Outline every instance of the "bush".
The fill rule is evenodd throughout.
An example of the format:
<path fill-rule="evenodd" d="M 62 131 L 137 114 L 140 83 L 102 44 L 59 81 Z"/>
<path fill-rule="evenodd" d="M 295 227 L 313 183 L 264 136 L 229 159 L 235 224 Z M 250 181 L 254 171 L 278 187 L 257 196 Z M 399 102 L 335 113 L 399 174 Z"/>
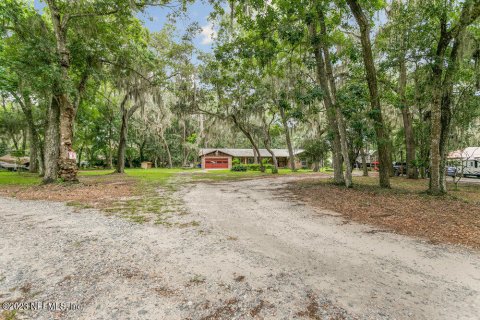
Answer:
<path fill-rule="evenodd" d="M 232 163 L 232 165 L 240 165 L 240 159 L 238 158 L 233 158 Z"/>
<path fill-rule="evenodd" d="M 248 171 L 247 170 L 247 166 L 238 164 L 239 165 L 233 165 L 231 169 L 231 171 L 242 172 Z"/>
<path fill-rule="evenodd" d="M 258 164 L 248 164 L 247 166 L 249 171 L 260 171 L 260 165 Z M 273 165 L 269 164 L 264 164 L 265 170 L 271 170 L 273 167 Z"/>

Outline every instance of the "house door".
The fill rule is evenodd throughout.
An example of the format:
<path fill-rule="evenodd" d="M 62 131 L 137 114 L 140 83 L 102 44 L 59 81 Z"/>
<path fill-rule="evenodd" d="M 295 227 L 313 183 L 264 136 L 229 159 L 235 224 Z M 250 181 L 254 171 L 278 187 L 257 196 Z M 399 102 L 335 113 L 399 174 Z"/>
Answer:
<path fill-rule="evenodd" d="M 228 158 L 218 158 L 206 157 L 205 160 L 205 169 L 215 169 L 217 168 L 228 169 Z"/>

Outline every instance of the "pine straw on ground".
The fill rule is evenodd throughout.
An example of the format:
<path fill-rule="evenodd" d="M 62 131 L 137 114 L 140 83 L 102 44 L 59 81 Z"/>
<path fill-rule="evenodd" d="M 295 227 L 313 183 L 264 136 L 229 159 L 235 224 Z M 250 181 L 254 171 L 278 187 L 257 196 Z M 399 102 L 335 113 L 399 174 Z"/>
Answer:
<path fill-rule="evenodd" d="M 326 180 L 303 180 L 291 185 L 290 189 L 297 197 L 315 207 L 327 209 L 340 213 L 347 219 L 375 226 L 382 230 L 388 230 L 401 234 L 425 238 L 434 243 L 459 244 L 480 250 L 480 185 L 461 185 L 459 191 L 450 191 L 449 195 L 441 197 L 430 196 L 424 192 L 427 188 L 427 182 L 423 180 L 414 181 L 401 178 L 392 178 L 392 189 L 385 190 L 376 186 L 378 178 L 370 177 L 354 177 L 355 188 L 351 189 L 337 186 Z"/>
<path fill-rule="evenodd" d="M 0 190 L 0 196 L 14 197 L 23 200 L 43 200 L 64 202 L 68 200 L 70 204 L 88 207 L 100 208 L 116 200 L 134 195 L 136 180 L 123 175 L 111 174 L 100 176 L 90 176 L 80 177 L 78 183 L 58 183 L 42 185 L 18 186 L 20 185 L 3 186 Z"/>

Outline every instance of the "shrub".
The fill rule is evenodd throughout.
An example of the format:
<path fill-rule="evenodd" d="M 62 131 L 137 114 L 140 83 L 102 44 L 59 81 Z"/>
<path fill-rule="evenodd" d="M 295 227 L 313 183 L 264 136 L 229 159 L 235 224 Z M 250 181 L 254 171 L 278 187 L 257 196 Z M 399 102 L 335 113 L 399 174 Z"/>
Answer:
<path fill-rule="evenodd" d="M 247 166 L 238 164 L 237 165 L 233 165 L 231 169 L 231 171 L 243 172 L 247 171 Z"/>
<path fill-rule="evenodd" d="M 258 164 L 248 164 L 247 166 L 249 171 L 260 171 L 260 165 Z M 270 170 L 274 167 L 273 166 L 272 164 L 264 164 L 265 170 Z"/>
<path fill-rule="evenodd" d="M 233 158 L 232 163 L 232 165 L 240 165 L 240 159 L 238 158 Z"/>

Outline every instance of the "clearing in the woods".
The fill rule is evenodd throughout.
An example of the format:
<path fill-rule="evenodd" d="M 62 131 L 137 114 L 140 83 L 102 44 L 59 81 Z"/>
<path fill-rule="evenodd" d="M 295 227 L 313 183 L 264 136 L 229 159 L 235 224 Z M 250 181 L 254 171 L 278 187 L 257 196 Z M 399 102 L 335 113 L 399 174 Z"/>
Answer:
<path fill-rule="evenodd" d="M 112 175 L 105 171 L 82 172 L 79 184 L 38 185 L 33 179 L 20 185 L 18 174 L 2 173 L 1 182 L 0 214 L 3 222 L 0 227 L 0 301 L 10 306 L 16 302 L 46 301 L 70 303 L 80 306 L 80 310 L 45 311 L 41 310 L 2 310 L 3 319 L 262 319 L 474 319 L 480 312 L 479 198 L 480 184 L 462 184 L 452 196 L 433 199 L 422 194 L 424 182 L 396 178 L 391 192 L 374 187 L 374 178 L 355 177 L 356 189 L 348 190 L 329 184 L 329 174 L 300 172 L 273 177 L 258 173 L 249 174 L 217 171 L 151 169 L 127 171 L 126 175 Z M 441 223 L 433 223 L 433 217 L 441 217 Z M 359 210 L 354 210 L 349 203 L 355 203 Z"/>

